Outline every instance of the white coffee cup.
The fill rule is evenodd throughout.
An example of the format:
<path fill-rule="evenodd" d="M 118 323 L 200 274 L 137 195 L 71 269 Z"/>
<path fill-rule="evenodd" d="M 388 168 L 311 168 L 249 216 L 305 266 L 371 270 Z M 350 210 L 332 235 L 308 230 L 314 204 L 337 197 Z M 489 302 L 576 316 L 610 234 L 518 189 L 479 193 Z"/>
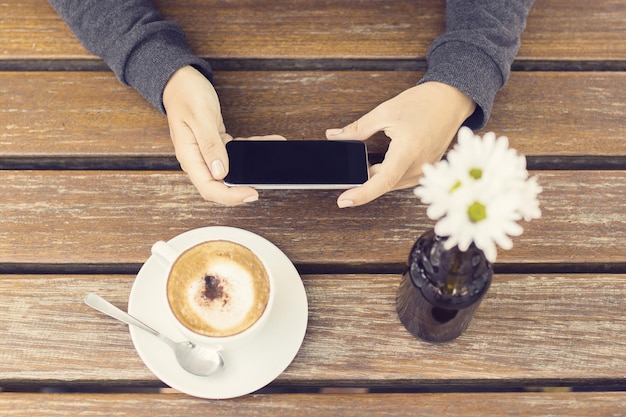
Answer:
<path fill-rule="evenodd" d="M 168 276 L 163 294 L 168 307 L 167 311 L 181 333 L 192 343 L 220 351 L 246 344 L 253 340 L 267 323 L 273 306 L 275 292 L 273 275 L 265 263 L 253 250 L 241 243 L 222 239 L 216 239 L 189 245 L 181 250 L 176 249 L 164 241 L 158 241 L 152 247 L 152 252 L 168 270 Z"/>

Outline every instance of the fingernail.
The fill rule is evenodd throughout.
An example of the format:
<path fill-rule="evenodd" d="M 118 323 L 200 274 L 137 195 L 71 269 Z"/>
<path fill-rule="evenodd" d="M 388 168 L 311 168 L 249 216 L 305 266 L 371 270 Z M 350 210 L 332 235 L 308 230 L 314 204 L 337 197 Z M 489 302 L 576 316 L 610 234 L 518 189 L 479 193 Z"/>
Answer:
<path fill-rule="evenodd" d="M 253 196 L 249 196 L 245 198 L 244 198 L 243 202 L 246 203 L 250 203 L 258 200 L 258 196 L 256 195 L 251 195 Z"/>
<path fill-rule="evenodd" d="M 350 200 L 342 199 L 343 200 L 339 200 L 338 203 L 337 202 L 339 208 L 344 208 L 349 207 L 354 205 L 354 201 Z"/>
<path fill-rule="evenodd" d="M 334 129 L 329 129 L 327 130 L 327 134 L 333 136 L 338 135 L 342 133 L 343 133 L 343 129 L 337 128 L 332 128 Z"/>
<path fill-rule="evenodd" d="M 211 172 L 212 176 L 216 179 L 221 179 L 223 176 L 225 171 L 224 166 L 220 159 L 216 159 L 218 160 L 214 160 L 211 164 Z"/>

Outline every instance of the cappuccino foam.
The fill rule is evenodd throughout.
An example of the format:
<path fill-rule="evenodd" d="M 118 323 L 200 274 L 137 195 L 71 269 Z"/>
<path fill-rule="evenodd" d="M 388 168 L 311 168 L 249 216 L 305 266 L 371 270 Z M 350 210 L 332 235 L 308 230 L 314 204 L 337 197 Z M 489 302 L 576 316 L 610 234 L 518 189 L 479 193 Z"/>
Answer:
<path fill-rule="evenodd" d="M 211 337 L 222 337 L 237 334 L 252 326 L 262 315 L 268 303 L 270 289 L 269 278 L 263 264 L 254 253 L 244 246 L 233 242 L 220 240 L 205 242 L 190 248 L 179 257 L 173 266 L 168 279 L 167 290 L 168 301 L 174 314 L 181 323 L 194 332 Z"/>

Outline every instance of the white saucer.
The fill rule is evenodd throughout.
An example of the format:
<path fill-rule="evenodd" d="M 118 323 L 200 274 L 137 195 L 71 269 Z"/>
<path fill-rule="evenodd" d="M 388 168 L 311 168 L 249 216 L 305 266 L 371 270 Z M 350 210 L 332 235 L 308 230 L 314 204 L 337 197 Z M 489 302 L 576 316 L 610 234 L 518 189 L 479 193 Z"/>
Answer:
<path fill-rule="evenodd" d="M 130 333 L 137 352 L 147 367 L 164 383 L 177 390 L 193 396 L 210 399 L 221 399 L 237 397 L 253 392 L 267 385 L 282 373 L 294 359 L 303 341 L 308 321 L 308 305 L 305 289 L 297 270 L 284 253 L 269 241 L 251 232 L 236 228 L 217 226 L 192 230 L 177 236 L 168 242 L 172 247 L 181 249 L 187 245 L 209 240 L 225 239 L 245 244 L 267 263 L 276 280 L 275 303 L 267 324 L 258 338 L 247 345 L 222 352 L 225 363 L 225 369 L 217 375 L 206 377 L 198 377 L 187 372 L 180 367 L 171 348 L 154 336 L 130 325 Z M 141 268 L 131 289 L 128 312 L 176 341 L 184 339 L 167 314 L 164 293 L 167 273 L 158 259 L 152 255 Z"/>

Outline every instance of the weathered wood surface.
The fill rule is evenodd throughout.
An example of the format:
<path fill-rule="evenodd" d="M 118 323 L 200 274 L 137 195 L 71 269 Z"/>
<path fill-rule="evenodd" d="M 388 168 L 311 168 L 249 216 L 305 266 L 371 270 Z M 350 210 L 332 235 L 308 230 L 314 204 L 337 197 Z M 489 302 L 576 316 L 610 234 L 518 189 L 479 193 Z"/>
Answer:
<path fill-rule="evenodd" d="M 402 266 L 414 239 L 434 224 L 425 214 L 426 210 L 410 190 L 392 192 L 365 206 L 346 210 L 336 208 L 337 191 L 263 191 L 258 202 L 236 207 L 227 207 L 203 201 L 184 173 L 169 171 L 0 171 L 0 224 L 0 265 L 39 264 L 109 264 L 142 263 L 149 256 L 151 244 L 157 240 L 168 239 L 187 230 L 213 225 L 226 225 L 244 228 L 260 234 L 276 244 L 298 265 L 333 265 L 382 268 L 386 265 Z M 522 224 L 526 232 L 515 240 L 514 250 L 499 252 L 498 262 L 517 264 L 583 265 L 588 264 L 624 264 L 626 212 L 621 208 L 626 207 L 626 171 L 540 171 L 535 173 L 544 190 L 540 197 L 543 215 L 540 220 Z"/>
<path fill-rule="evenodd" d="M 497 275 L 467 331 L 449 344 L 429 344 L 416 339 L 404 329 L 395 312 L 395 300 L 400 274 L 376 275 L 357 274 L 353 275 L 303 275 L 309 306 L 309 321 L 304 342 L 294 361 L 276 381 L 277 385 L 419 387 L 424 385 L 511 386 L 589 385 L 626 382 L 626 317 L 623 300 L 626 296 L 626 276 L 617 274 L 581 274 Z M 0 386 L 75 385 L 85 384 L 147 386 L 161 385 L 142 362 L 134 349 L 126 326 L 86 306 L 81 299 L 94 290 L 122 308 L 126 308 L 134 275 L 0 275 L 0 312 L 3 318 L 0 324 L 0 353 L 3 359 Z M 154 326 L 150 317 L 139 317 Z"/>
<path fill-rule="evenodd" d="M 338 394 L 258 395 L 227 401 L 209 401 L 196 399 L 177 394 L 152 394 L 140 395 L 118 394 L 0 394 L 0 412 L 7 417 L 30 417 L 34 415 L 45 415 L 50 417 L 77 414 L 88 416 L 130 415 L 140 417 L 169 416 L 183 414 L 187 416 L 262 416 L 286 417 L 299 416 L 321 417 L 340 416 L 345 417 L 369 415 L 439 417 L 445 415 L 461 415 L 468 417 L 501 416 L 521 417 L 540 416 L 567 417 L 575 416 L 586 417 L 621 417 L 626 406 L 626 392 L 606 393 L 521 393 L 461 394 L 457 393 L 437 394 L 374 394 L 346 395 Z"/>
<path fill-rule="evenodd" d="M 366 1 L 278 0 L 270 2 L 243 1 L 192 0 L 174 2 L 161 0 L 155 3 L 165 16 L 178 22 L 186 32 L 192 48 L 200 55 L 210 58 L 379 58 L 424 59 L 429 45 L 437 35 L 443 33 L 445 25 L 445 1 L 420 2 L 412 0 L 393 1 L 375 0 Z M 591 2 L 584 0 L 537 0 L 530 14 L 518 60 L 626 60 L 626 44 L 623 37 L 626 32 L 626 7 L 622 0 L 607 0 Z M 9 40 L 0 44 L 0 60 L 45 59 L 92 59 L 45 0 L 6 0 L 0 3 L 0 38 Z"/>
<path fill-rule="evenodd" d="M 626 100 L 626 4 L 622 1 L 536 0 L 511 79 L 498 96 L 487 129 L 508 136 L 513 147 L 548 170 L 534 171 L 545 191 L 540 196 L 544 217 L 527 225 L 511 251 L 499 251 L 496 277 L 467 332 L 449 344 L 431 345 L 411 337 L 395 314 L 395 298 L 401 270 L 415 238 L 433 224 L 410 190 L 390 193 L 363 207 L 339 211 L 335 191 L 263 191 L 259 202 L 231 209 L 203 201 L 184 173 L 177 171 L 165 118 L 109 72 L 81 71 L 106 67 L 84 49 L 45 0 L 0 1 L 0 92 L 0 280 L 0 390 L 23 390 L 31 393 L 0 393 L 1 416 L 82 415 L 210 415 L 383 415 L 622 416 L 626 407 L 625 392 L 514 393 L 518 387 L 573 386 L 603 390 L 626 387 L 626 274 L 626 210 L 625 132 Z M 218 0 L 156 1 L 159 10 L 182 25 L 193 50 L 216 65 L 216 83 L 228 131 L 236 136 L 277 133 L 292 139 L 323 138 L 325 129 L 348 123 L 420 80 L 429 44 L 445 29 L 445 1 L 276 0 L 271 2 Z M 83 305 L 83 296 L 94 290 L 125 309 L 137 268 L 148 258 L 151 244 L 197 227 L 225 225 L 249 229 L 273 241 L 301 270 L 309 304 L 309 321 L 304 342 L 294 361 L 270 388 L 373 387 L 383 391 L 431 389 L 483 390 L 479 393 L 411 394 L 255 394 L 228 401 L 206 401 L 179 394 L 136 392 L 163 386 L 136 354 L 127 327 Z M 371 153 L 383 154 L 388 140 L 380 135 L 368 142 Z M 37 392 L 42 387 L 81 389 L 81 394 L 48 394 Z M 599 170 L 576 170 L 589 161 Z M 151 161 L 168 170 L 148 171 Z M 88 167 L 92 161 L 96 169 L 82 171 L 63 168 Z"/>
<path fill-rule="evenodd" d="M 119 83 L 111 73 L 71 72 L 33 73 L 9 72 L 0 74 L 0 157 L 128 157 L 145 156 L 174 157 L 166 119 L 135 92 Z M 525 72 L 513 74 L 510 81 L 497 97 L 492 117 L 486 129 L 509 137 L 511 146 L 527 156 L 626 156 L 626 87 L 626 73 L 612 72 Z M 227 129 L 235 136 L 279 134 L 291 139 L 323 139 L 325 129 L 348 124 L 381 103 L 416 83 L 422 73 L 410 72 L 287 72 L 273 71 L 255 72 L 217 72 L 216 81 Z M 387 139 L 380 135 L 368 141 L 369 150 L 377 154 L 386 151 Z"/>

